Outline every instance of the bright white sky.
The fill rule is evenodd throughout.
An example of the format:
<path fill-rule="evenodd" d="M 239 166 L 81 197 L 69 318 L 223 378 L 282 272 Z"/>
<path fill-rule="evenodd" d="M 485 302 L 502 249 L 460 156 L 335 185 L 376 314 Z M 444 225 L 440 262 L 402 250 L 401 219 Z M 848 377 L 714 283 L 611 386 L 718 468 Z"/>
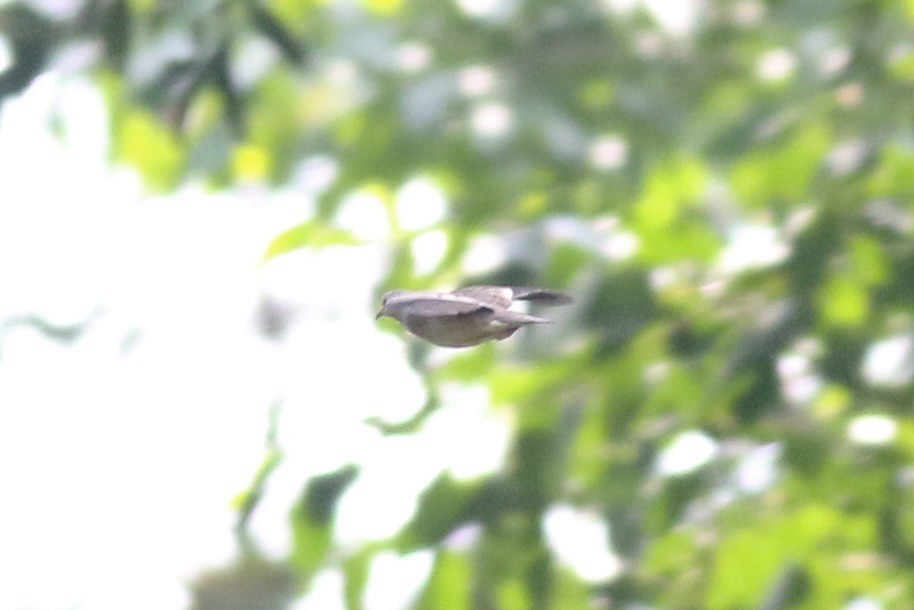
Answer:
<path fill-rule="evenodd" d="M 72 345 L 62 345 L 25 326 L 0 331 L 0 487 L 4 493 L 0 535 L 0 608 L 121 608 L 180 609 L 188 604 L 184 584 L 202 569 L 222 566 L 234 557 L 231 499 L 248 485 L 262 459 L 269 407 L 281 397 L 280 445 L 287 454 L 251 524 L 255 537 L 269 555 L 282 558 L 289 548 L 288 512 L 308 477 L 355 462 L 362 472 L 340 503 L 336 540 L 341 547 L 393 535 L 412 514 L 417 496 L 442 470 L 472 478 L 501 466 L 512 430 L 509 410 L 492 410 L 484 387 L 445 387 L 444 408 L 429 419 L 421 434 L 386 439 L 362 422 L 371 415 L 396 422 L 412 416 L 426 400 L 420 379 L 406 364 L 404 341 L 376 326 L 372 293 L 387 254 L 382 240 L 358 248 L 294 253 L 262 266 L 259 259 L 273 235 L 306 217 L 311 205 L 305 179 L 276 194 L 256 187 L 228 194 L 211 194 L 190 185 L 168 199 L 144 195 L 132 170 L 107 165 L 107 119 L 101 100 L 89 82 L 47 74 L 0 108 L 0 321 L 32 312 L 56 324 L 73 324 L 99 312 L 89 331 Z M 385 553 L 373 563 L 365 607 L 387 610 L 404 607 L 432 568 L 430 551 L 403 557 Z M 253 321 L 258 300 L 265 292 L 304 311 L 283 342 L 268 342 L 257 333 Z M 331 568 L 299 606 L 328 610 L 341 605 L 341 574 Z M 588 532 L 595 541 L 606 540 L 606 532 L 588 516 L 561 507 L 550 530 Z M 411 184 L 398 206 L 408 223 L 428 224 L 428 210 L 409 197 L 431 197 L 426 184 Z M 599 563 L 601 576 L 617 569 L 603 542 L 578 551 L 562 549 L 569 562 Z M 61 120 L 63 138 L 48 133 L 48 118 Z M 348 207 L 370 206 L 372 202 L 357 198 Z"/>
<path fill-rule="evenodd" d="M 11 576 L 0 592 L 0 607 L 122 607 L 126 592 L 149 591 L 141 600 L 156 608 L 183 606 L 181 582 L 203 566 L 217 566 L 233 556 L 230 499 L 247 486 L 262 457 L 268 410 L 276 398 L 284 398 L 280 438 L 288 456 L 252 526 L 267 550 L 278 556 L 288 548 L 287 514 L 307 475 L 333 470 L 350 461 L 367 466 L 349 497 L 370 496 L 393 480 L 403 486 L 402 493 L 379 493 L 370 514 L 355 514 L 351 499 L 341 507 L 340 538 L 351 540 L 390 536 L 412 512 L 411 500 L 444 466 L 444 458 L 415 460 L 409 454 L 426 450 L 414 439 L 383 440 L 361 421 L 371 415 L 397 420 L 411 416 L 424 402 L 424 390 L 405 363 L 402 341 L 375 328 L 369 300 L 385 254 L 378 246 L 289 256 L 268 268 L 258 265 L 269 239 L 307 213 L 306 195 L 256 192 L 217 196 L 192 188 L 164 201 L 143 196 L 131 171 L 106 166 L 105 116 L 99 99 L 88 84 L 42 77 L 23 97 L 5 104 L 0 119 L 0 319 L 34 312 L 59 325 L 81 321 L 99 307 L 102 312 L 87 334 L 71 347 L 59 345 L 26 326 L 5 333 L 0 349 L 0 483 L 5 491 L 4 519 L 0 523 L 0 571 Z M 253 323 L 257 301 L 264 291 L 306 310 L 286 341 L 275 344 L 260 338 Z M 66 136 L 61 142 L 48 134 L 45 121 L 55 109 L 62 114 Z M 495 452 L 488 451 L 486 470 L 497 466 L 507 427 L 496 424 Z M 484 394 L 460 414 L 487 419 Z M 121 347 L 132 334 L 137 338 L 125 354 Z M 398 477 L 384 476 L 386 468 L 397 468 Z"/>

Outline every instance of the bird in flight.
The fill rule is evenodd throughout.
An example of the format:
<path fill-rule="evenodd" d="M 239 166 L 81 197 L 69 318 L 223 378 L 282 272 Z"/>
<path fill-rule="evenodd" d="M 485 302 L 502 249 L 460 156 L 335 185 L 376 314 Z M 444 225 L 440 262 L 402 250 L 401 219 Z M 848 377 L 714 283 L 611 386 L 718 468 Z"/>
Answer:
<path fill-rule="evenodd" d="M 445 347 L 471 347 L 493 339 L 502 340 L 511 336 L 523 326 L 546 323 L 550 320 L 508 309 L 515 300 L 523 300 L 551 306 L 569 304 L 573 299 L 563 292 L 531 287 L 485 286 L 480 285 L 463 288 L 450 292 L 394 290 L 383 295 L 381 308 L 377 314 L 376 319 L 386 316 L 396 319 L 411 333 L 433 344 Z"/>

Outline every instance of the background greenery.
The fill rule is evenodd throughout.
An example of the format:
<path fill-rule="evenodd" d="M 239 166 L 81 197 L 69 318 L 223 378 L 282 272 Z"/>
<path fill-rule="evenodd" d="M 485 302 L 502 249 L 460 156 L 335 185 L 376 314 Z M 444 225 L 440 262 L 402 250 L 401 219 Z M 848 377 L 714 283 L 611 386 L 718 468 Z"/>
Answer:
<path fill-rule="evenodd" d="M 380 550 L 438 549 L 435 565 L 415 608 L 763 608 L 914 607 L 914 418 L 912 414 L 914 228 L 914 3 L 910 0 L 706 0 L 702 3 L 543 1 L 493 3 L 385 0 L 340 3 L 316 0 L 86 0 L 70 15 L 47 13 L 24 1 L 0 6 L 0 25 L 14 58 L 0 78 L 0 97 L 14 95 L 74 48 L 89 46 L 84 65 L 104 91 L 112 117 L 113 160 L 136 166 L 150 190 L 166 192 L 193 178 L 219 189 L 250 183 L 286 184 L 316 154 L 338 168 L 313 215 L 274 240 L 266 257 L 301 248 L 352 247 L 361 240 L 338 223 L 340 203 L 353 192 L 371 193 L 387 205 L 391 258 L 382 286 L 420 288 L 474 282 L 535 283 L 572 292 L 578 302 L 554 332 L 466 351 L 441 364 L 421 345 L 411 347 L 411 363 L 426 379 L 429 403 L 414 421 L 380 425 L 388 434 L 421 434 L 424 415 L 438 408 L 440 383 L 484 382 L 495 407 L 516 409 L 518 427 L 507 466 L 490 477 L 466 483 L 443 474 L 421 497 L 416 515 L 396 538 L 348 551 L 343 562 L 348 607 L 359 608 L 368 562 Z M 321 567 L 334 560 L 333 503 L 358 472 L 348 469 L 303 482 L 302 502 L 290 510 L 296 548 L 281 566 L 255 557 L 194 584 L 196 607 L 285 608 Z M 543 514 L 558 501 L 592 511 L 609 525 L 612 549 L 624 562 L 619 576 L 590 582 L 556 560 L 544 542 Z M 445 218 L 429 229 L 402 227 L 395 202 L 396 189 L 420 175 L 436 183 L 448 200 Z M 663 472 L 660 458 L 685 433 L 713 440 L 715 451 L 695 466 Z M 493 272 L 467 277 L 465 255 L 482 235 L 500 241 L 507 259 Z M 431 231 L 444 232 L 447 248 L 431 270 L 415 261 L 415 242 Z M 269 458 L 240 506 L 240 533 L 267 485 L 278 451 Z M 482 524 L 482 536 L 468 549 L 441 544 L 450 533 L 468 522 Z M 761 451 L 773 455 L 764 484 L 744 484 L 740 476 Z M 683 7 L 694 10 L 693 21 L 664 22 Z M 900 345 L 899 359 L 879 358 L 879 346 Z"/>

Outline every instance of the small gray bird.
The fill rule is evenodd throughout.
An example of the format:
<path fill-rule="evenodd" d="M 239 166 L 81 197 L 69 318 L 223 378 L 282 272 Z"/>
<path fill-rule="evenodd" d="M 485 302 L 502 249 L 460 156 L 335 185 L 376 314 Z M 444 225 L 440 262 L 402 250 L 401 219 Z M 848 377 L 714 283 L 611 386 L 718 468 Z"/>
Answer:
<path fill-rule="evenodd" d="M 450 292 L 394 290 L 383 295 L 381 308 L 375 319 L 387 316 L 398 320 L 413 334 L 434 344 L 445 347 L 469 347 L 494 339 L 501 340 L 510 337 L 521 327 L 532 324 L 548 323 L 549 320 L 508 309 L 515 300 L 526 300 L 550 306 L 571 303 L 571 297 L 561 292 L 531 287 L 471 286 Z"/>

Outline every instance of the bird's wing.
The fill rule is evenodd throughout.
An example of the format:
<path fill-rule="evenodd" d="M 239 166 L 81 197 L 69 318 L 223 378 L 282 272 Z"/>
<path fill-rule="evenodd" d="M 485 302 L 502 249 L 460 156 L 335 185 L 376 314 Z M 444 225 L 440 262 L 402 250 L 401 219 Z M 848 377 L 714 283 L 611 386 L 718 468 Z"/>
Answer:
<path fill-rule="evenodd" d="M 557 306 L 567 304 L 572 302 L 572 296 L 562 292 L 534 287 L 512 287 L 514 299 L 521 300 L 528 300 L 542 305 Z"/>
<path fill-rule="evenodd" d="M 456 316 L 469 316 L 473 314 L 491 314 L 494 310 L 491 306 L 473 299 L 468 298 L 458 299 L 448 298 L 448 294 L 440 297 L 416 297 L 411 299 L 405 310 L 408 316 L 430 318 Z"/>
<path fill-rule="evenodd" d="M 515 296 L 514 290 L 509 287 L 495 286 L 475 285 L 455 290 L 452 294 L 462 297 L 466 297 L 491 306 L 502 309 L 507 309 L 512 303 Z"/>

